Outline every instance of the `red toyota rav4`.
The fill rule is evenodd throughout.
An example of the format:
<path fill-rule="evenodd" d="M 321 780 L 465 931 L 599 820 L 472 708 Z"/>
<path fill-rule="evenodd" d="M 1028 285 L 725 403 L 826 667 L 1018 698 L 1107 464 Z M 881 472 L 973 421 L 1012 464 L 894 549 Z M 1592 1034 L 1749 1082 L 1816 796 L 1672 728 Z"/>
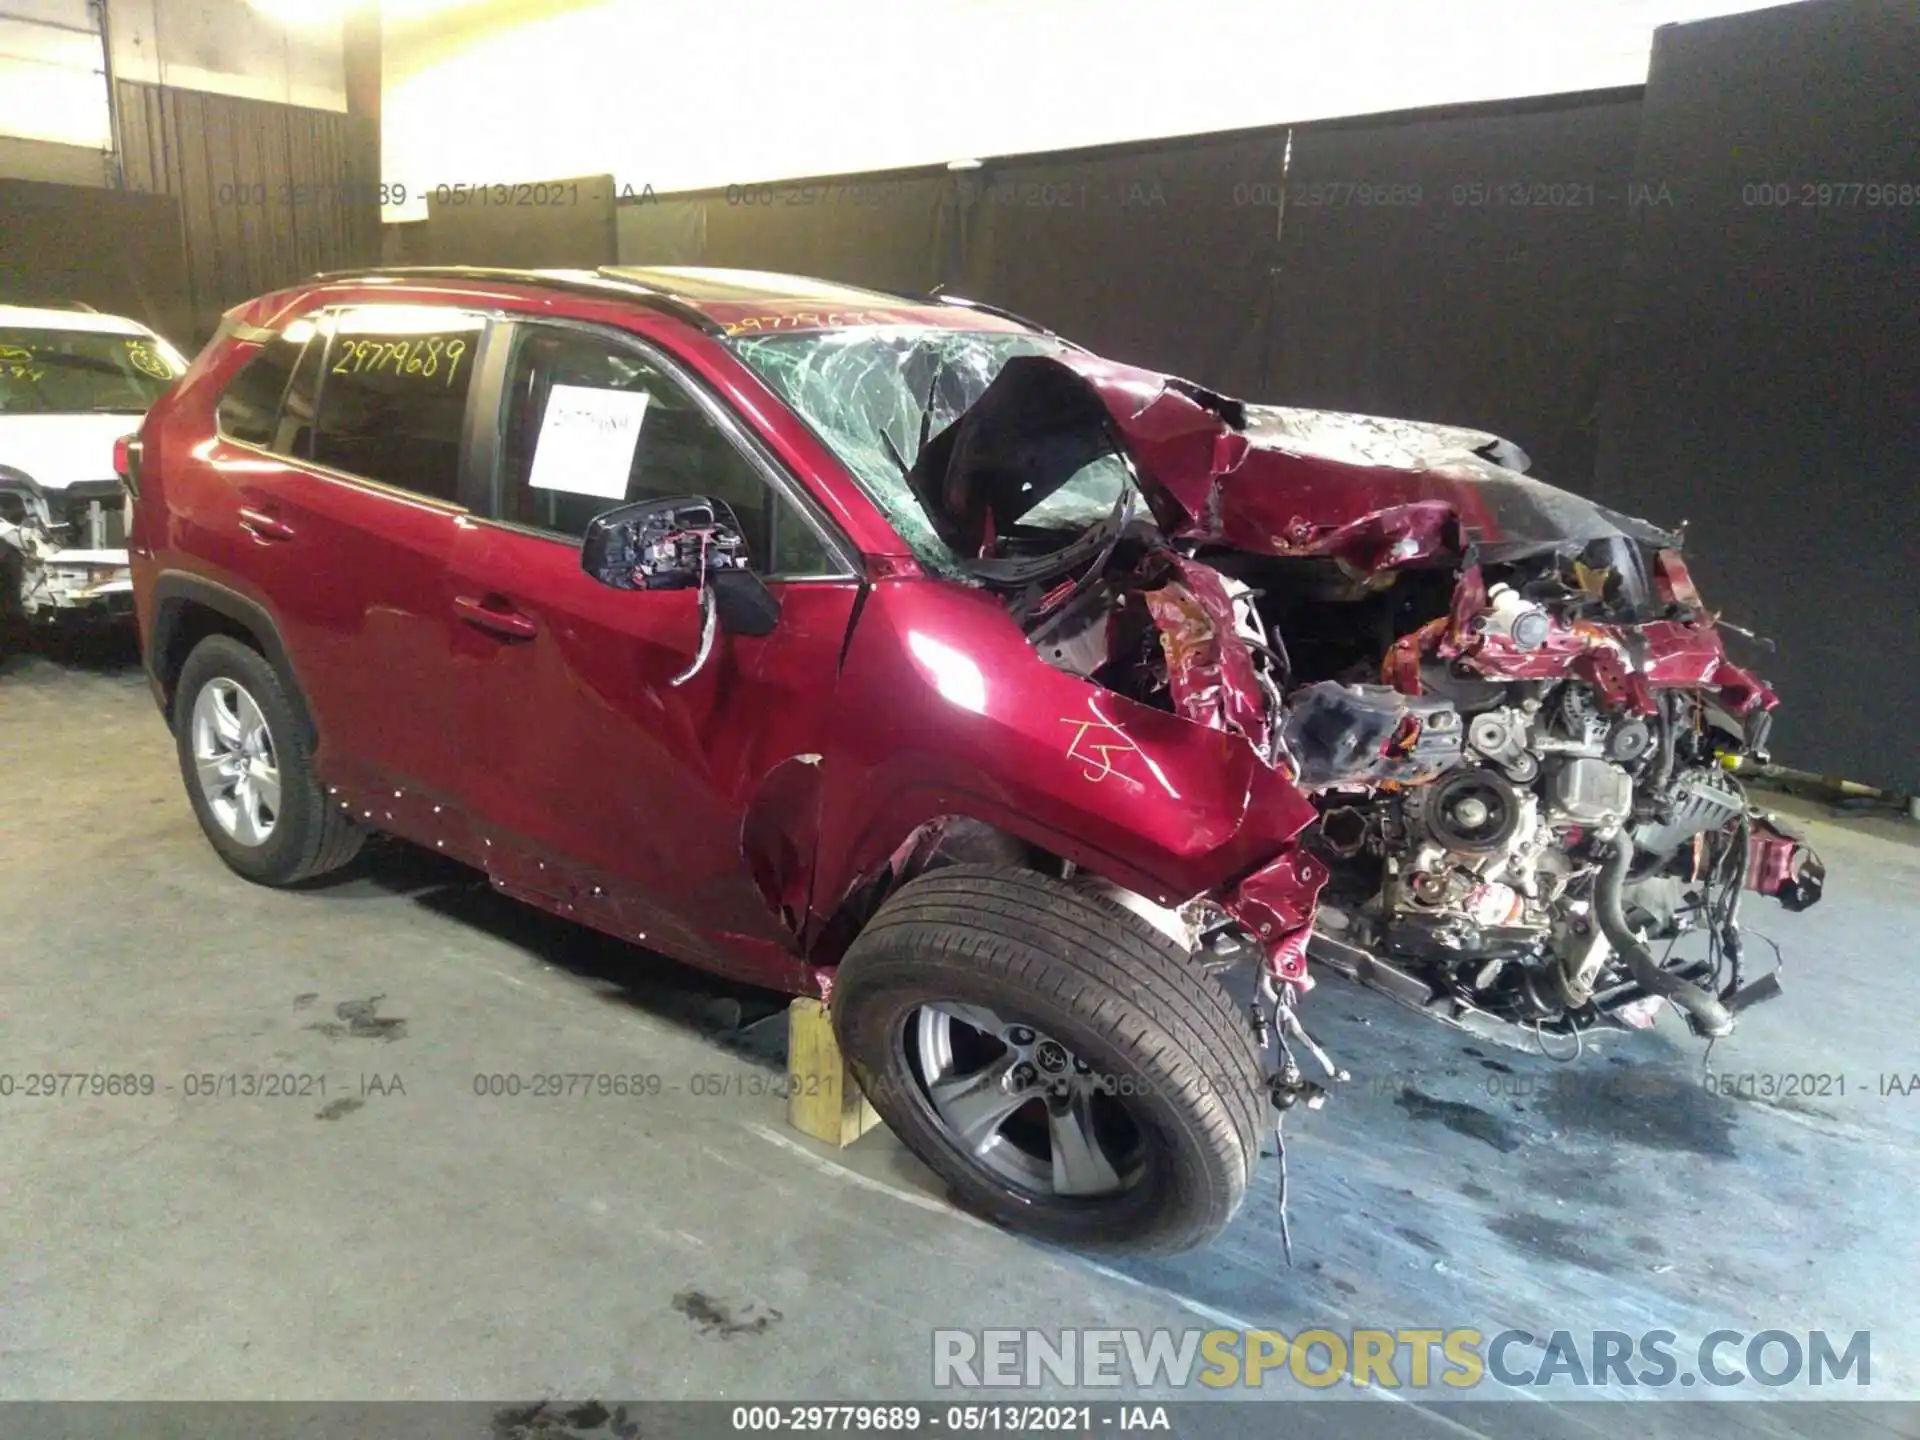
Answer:
<path fill-rule="evenodd" d="M 1332 1067 L 1296 1014 L 1312 957 L 1453 1025 L 1518 1034 L 1644 1024 L 1670 1003 L 1702 1034 L 1723 1034 L 1771 980 L 1742 980 L 1736 914 L 1743 888 L 1809 904 L 1821 886 L 1818 860 L 1746 803 L 1725 760 L 1762 747 L 1774 694 L 1727 658 L 1670 535 L 1528 478 L 1518 449 L 1480 432 L 1246 404 L 1095 356 L 988 308 L 740 271 L 415 269 L 325 276 L 237 308 L 122 457 L 135 504 L 130 546 L 146 662 L 205 835 L 242 877 L 282 886 L 340 867 L 374 829 L 449 853 L 530 902 L 731 977 L 825 998 L 870 1098 L 898 1135 L 982 1214 L 1081 1245 L 1181 1248 L 1214 1235 L 1244 1199 L 1264 1117 L 1321 1098 L 1293 1047 Z M 1704 929 L 1708 955 L 1655 960 L 1647 938 Z"/>

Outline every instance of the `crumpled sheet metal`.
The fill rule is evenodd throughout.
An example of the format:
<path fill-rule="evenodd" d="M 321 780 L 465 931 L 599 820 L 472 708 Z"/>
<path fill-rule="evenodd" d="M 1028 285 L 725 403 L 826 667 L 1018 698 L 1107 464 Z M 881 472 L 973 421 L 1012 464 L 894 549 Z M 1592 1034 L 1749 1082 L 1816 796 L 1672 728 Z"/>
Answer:
<path fill-rule="evenodd" d="M 1245 737 L 1263 757 L 1269 751 L 1270 727 L 1251 653 L 1235 629 L 1232 601 L 1218 572 L 1183 557 L 1167 555 L 1174 578 L 1143 596 L 1158 632 L 1167 664 L 1169 687 L 1178 713 L 1196 723 Z"/>
<path fill-rule="evenodd" d="M 1480 633 L 1474 623 L 1487 606 L 1487 591 L 1479 565 L 1463 571 L 1449 615 L 1429 622 L 1395 642 L 1382 661 L 1382 680 L 1409 695 L 1421 694 L 1420 661 L 1429 656 L 1460 662 L 1479 675 L 1502 680 L 1575 678 L 1592 685 L 1607 706 L 1649 717 L 1657 712 L 1656 688 L 1698 688 L 1712 691 L 1729 712 L 1738 716 L 1777 705 L 1777 695 L 1759 679 L 1730 661 L 1710 621 L 1661 620 L 1630 627 L 1553 620 L 1543 645 L 1525 651 L 1504 635 Z M 1678 571 L 1689 594 L 1692 583 Z"/>
<path fill-rule="evenodd" d="M 1518 447 L 1486 432 L 1380 417 L 1243 404 L 1162 375 L 1076 353 L 1062 353 L 1055 362 L 1076 372 L 1101 398 L 1135 463 L 1155 519 L 1170 537 L 1215 541 L 1251 552 L 1287 556 L 1331 556 L 1364 573 L 1472 543 L 1511 554 L 1618 536 L 1663 542 L 1667 532 L 1522 473 L 1528 459 Z"/>
<path fill-rule="evenodd" d="M 1760 894 L 1777 898 L 1789 911 L 1805 910 L 1821 897 L 1826 873 L 1824 863 L 1805 840 L 1767 815 L 1755 814 L 1750 819 L 1747 866 L 1743 886 Z"/>
<path fill-rule="evenodd" d="M 1325 864 L 1303 847 L 1294 847 L 1239 883 L 1221 899 L 1222 907 L 1253 935 L 1265 950 L 1267 970 L 1276 981 L 1310 989 L 1313 982 L 1307 968 L 1306 946 L 1311 933 L 1319 894 L 1330 875 Z"/>
<path fill-rule="evenodd" d="M 1195 723 L 1244 737 L 1263 758 L 1270 752 L 1270 722 L 1251 651 L 1235 626 L 1232 597 L 1218 571 L 1169 551 L 1157 558 L 1172 576 L 1160 587 L 1143 594 L 1166 656 L 1169 684 L 1177 713 Z M 1221 906 L 1253 935 L 1264 951 L 1267 969 L 1276 981 L 1310 989 L 1306 950 L 1320 890 L 1330 875 L 1324 864 L 1297 843 L 1216 897 Z M 1302 793 L 1276 771 L 1270 779 L 1304 807 Z"/>
<path fill-rule="evenodd" d="M 1486 460 L 1517 473 L 1526 471 L 1531 460 L 1516 444 L 1480 430 L 1396 418 L 1282 406 L 1250 404 L 1244 407 L 1247 435 L 1257 444 L 1350 465 L 1422 470 L 1449 463 L 1467 466 Z"/>

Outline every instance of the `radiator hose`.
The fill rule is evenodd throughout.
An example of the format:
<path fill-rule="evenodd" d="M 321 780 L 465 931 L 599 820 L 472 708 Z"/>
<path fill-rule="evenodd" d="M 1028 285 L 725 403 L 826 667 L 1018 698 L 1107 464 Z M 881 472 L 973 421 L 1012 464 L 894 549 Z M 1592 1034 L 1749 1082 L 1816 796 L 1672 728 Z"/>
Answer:
<path fill-rule="evenodd" d="M 1727 1009 L 1706 990 L 1662 970 L 1652 953 L 1627 925 L 1620 894 L 1636 849 L 1624 832 L 1614 837 L 1612 855 L 1603 865 L 1595 886 L 1595 914 L 1599 925 L 1614 949 L 1623 957 L 1637 982 L 1649 993 L 1663 997 L 1689 1015 L 1697 1032 L 1712 1039 L 1732 1033 L 1735 1021 Z"/>

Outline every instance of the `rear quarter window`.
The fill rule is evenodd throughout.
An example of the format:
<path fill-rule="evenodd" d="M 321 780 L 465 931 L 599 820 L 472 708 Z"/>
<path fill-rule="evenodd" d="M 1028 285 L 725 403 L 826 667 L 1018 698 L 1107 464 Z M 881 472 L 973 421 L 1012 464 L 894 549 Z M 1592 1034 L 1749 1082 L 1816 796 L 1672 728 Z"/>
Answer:
<path fill-rule="evenodd" d="M 283 333 L 274 337 L 238 371 L 223 392 L 215 409 L 218 432 L 230 440 L 270 448 L 274 439 L 281 402 L 305 345 Z"/>

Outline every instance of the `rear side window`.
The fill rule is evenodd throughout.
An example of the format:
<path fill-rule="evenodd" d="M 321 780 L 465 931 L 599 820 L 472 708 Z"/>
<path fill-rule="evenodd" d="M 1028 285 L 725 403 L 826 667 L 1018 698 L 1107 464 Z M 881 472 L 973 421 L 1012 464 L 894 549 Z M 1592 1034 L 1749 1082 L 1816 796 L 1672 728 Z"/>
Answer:
<path fill-rule="evenodd" d="M 437 499 L 455 501 L 458 494 L 460 446 L 467 397 L 485 317 L 446 308 L 396 305 L 358 307 L 337 312 L 312 422 L 311 457 L 316 463 Z"/>
<path fill-rule="evenodd" d="M 235 441 L 271 448 L 282 397 L 301 357 L 306 337 L 312 333 L 312 325 L 295 322 L 296 326 L 270 340 L 230 381 L 215 408 L 219 433 Z"/>

